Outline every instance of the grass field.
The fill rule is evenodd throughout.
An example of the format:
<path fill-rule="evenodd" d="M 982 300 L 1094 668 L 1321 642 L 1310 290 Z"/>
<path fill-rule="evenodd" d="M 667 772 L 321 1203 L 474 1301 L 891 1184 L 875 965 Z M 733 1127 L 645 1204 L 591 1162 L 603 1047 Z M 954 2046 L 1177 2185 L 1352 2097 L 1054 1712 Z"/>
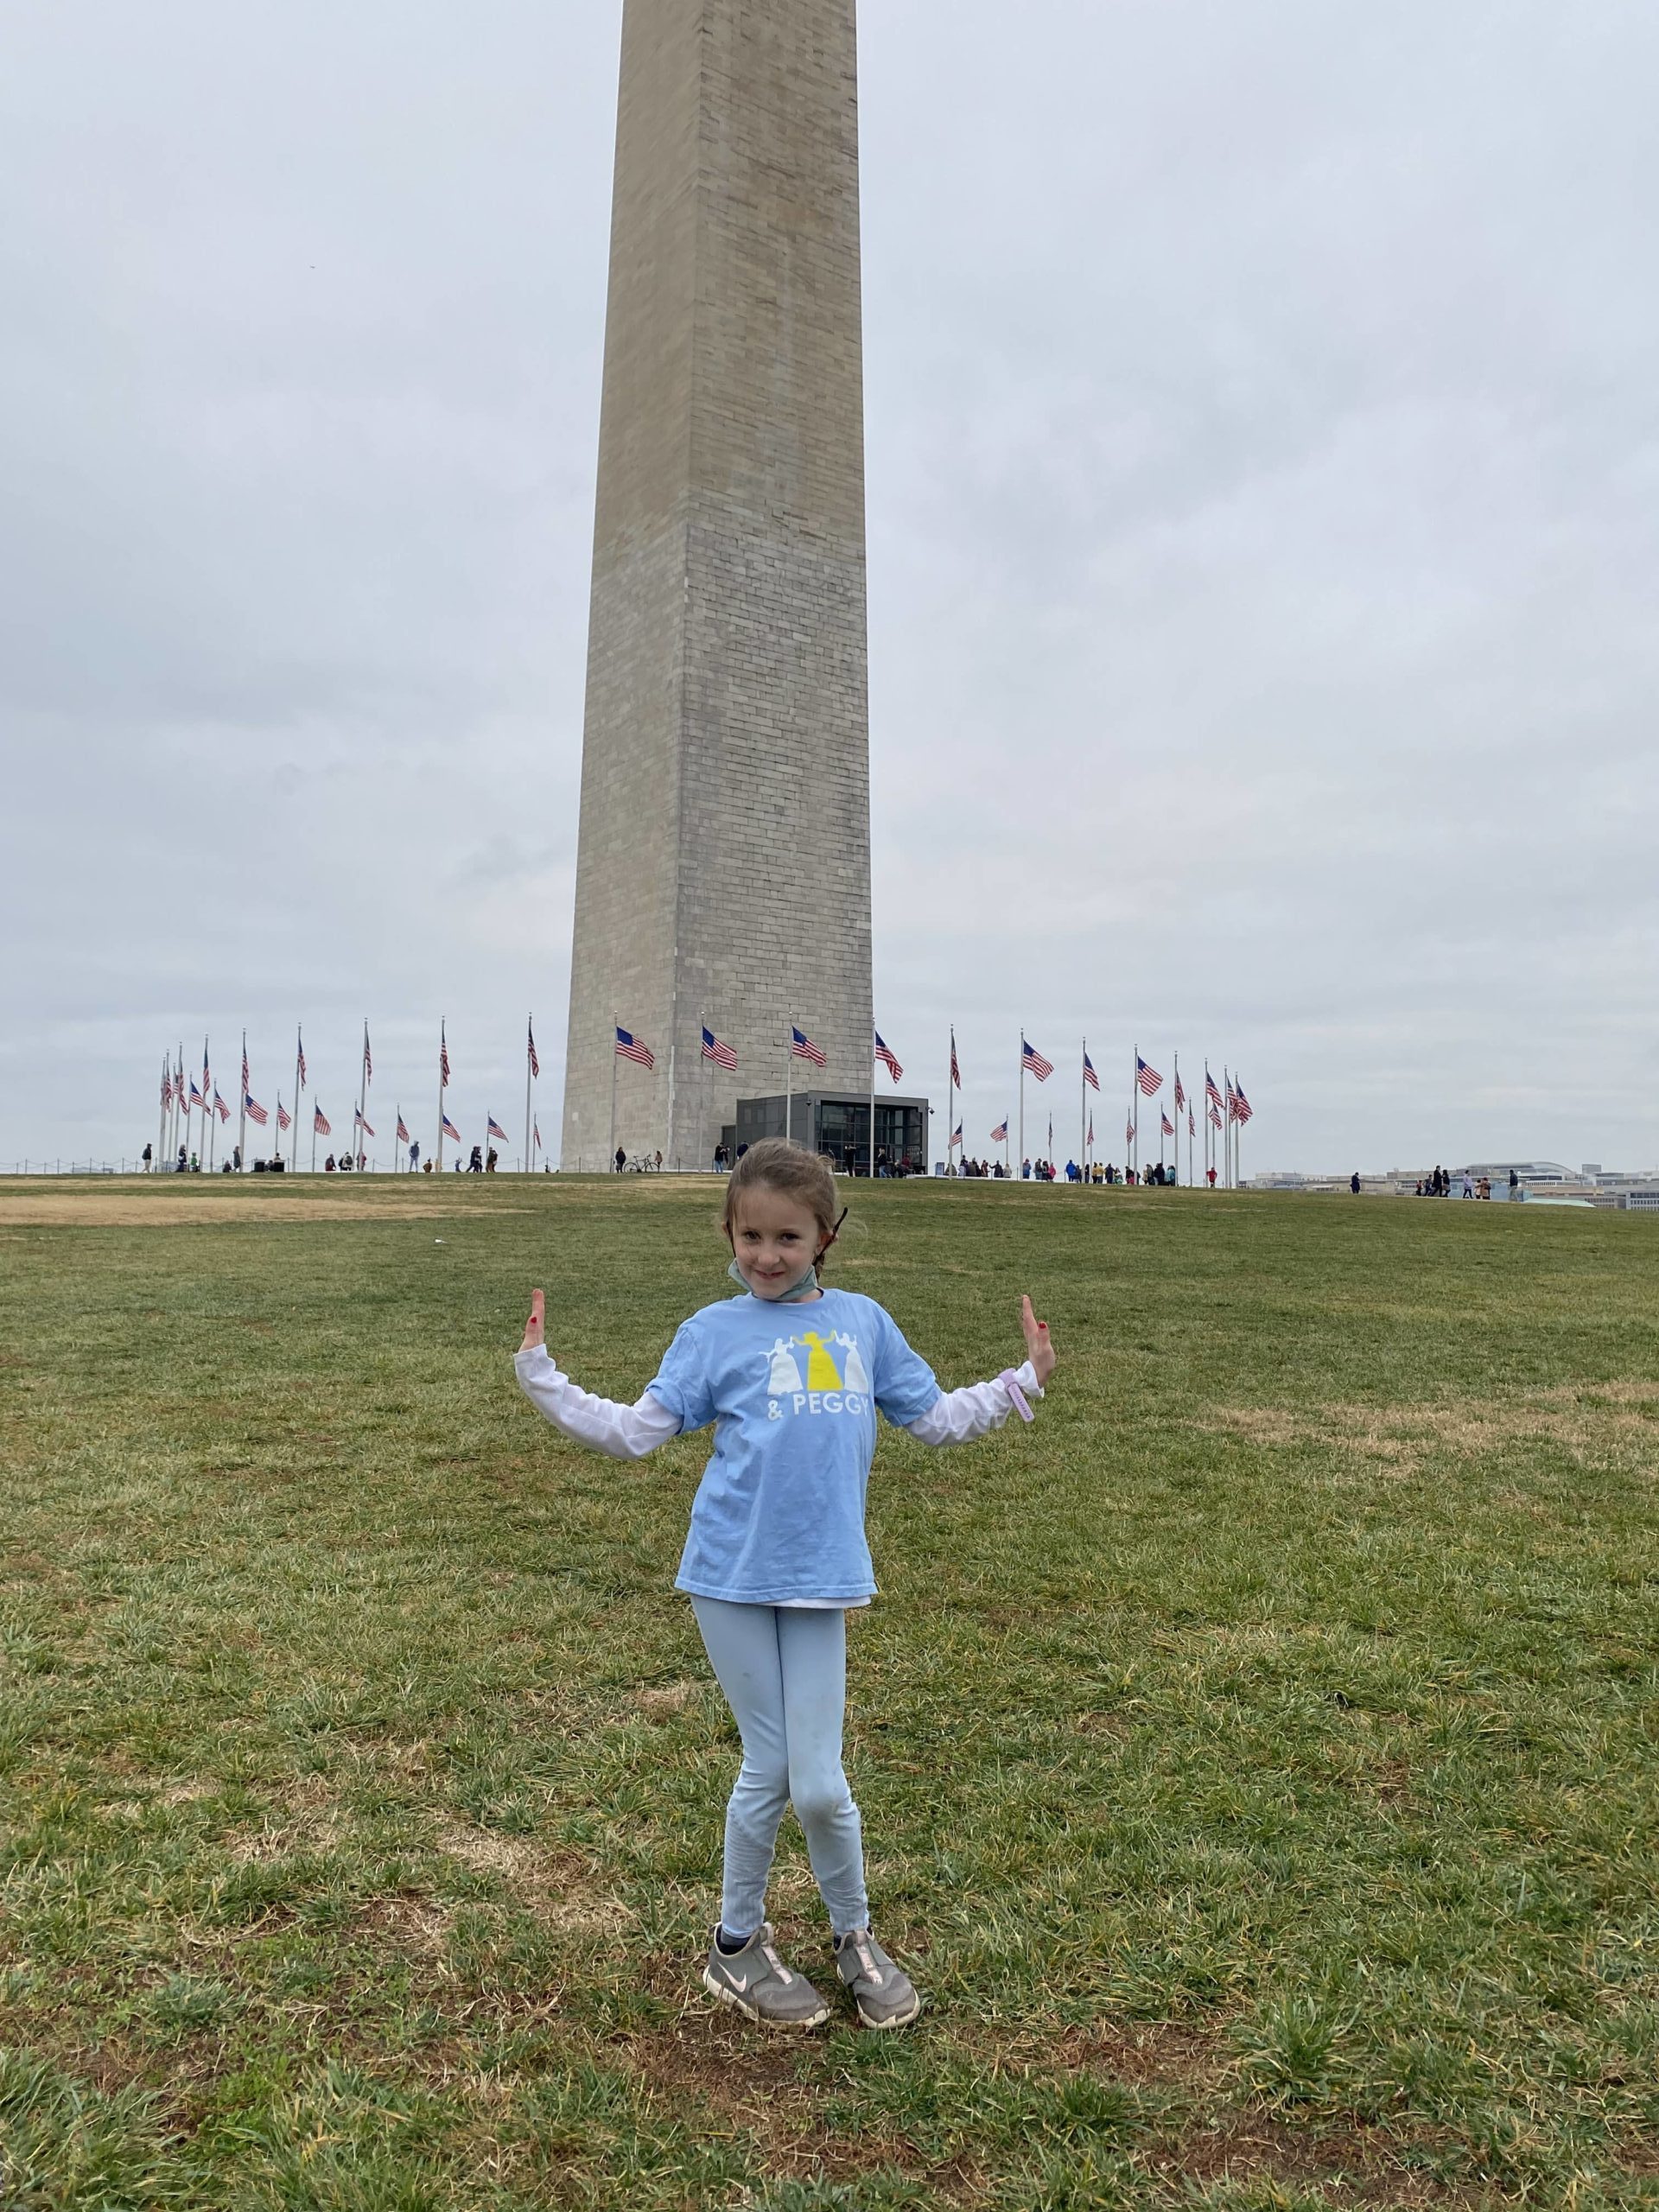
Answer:
<path fill-rule="evenodd" d="M 836 1279 L 881 1298 L 950 1386 L 1014 1358 L 1022 1287 L 1051 1320 L 1063 1364 L 1036 1423 L 946 1455 L 884 1432 L 871 1491 L 880 1600 L 853 1623 L 849 1768 L 864 1815 L 876 1926 L 931 2000 L 916 2031 L 776 2041 L 713 2009 L 699 1986 L 736 1744 L 673 1576 L 704 1440 L 621 1467 L 566 1446 L 518 1395 L 509 1367 L 531 1283 L 548 1287 L 550 1342 L 589 1388 L 634 1397 L 679 1318 L 726 1290 L 710 1183 L 200 1185 L 0 1185 L 0 2208 L 1014 2208 L 1659 2204 L 1658 1222 L 1529 1208 L 963 1185 L 860 1187 Z M 772 1897 L 780 1936 L 809 1971 L 826 1965 L 822 1916 L 791 1823 Z"/>

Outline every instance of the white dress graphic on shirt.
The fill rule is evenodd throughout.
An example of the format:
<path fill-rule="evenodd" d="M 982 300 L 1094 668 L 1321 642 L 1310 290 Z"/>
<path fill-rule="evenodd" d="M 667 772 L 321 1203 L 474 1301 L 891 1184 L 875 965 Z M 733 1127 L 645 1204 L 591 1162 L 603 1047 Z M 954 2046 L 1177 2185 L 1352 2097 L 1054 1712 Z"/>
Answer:
<path fill-rule="evenodd" d="M 844 1350 L 846 1356 L 843 1362 L 844 1382 L 847 1390 L 868 1395 L 871 1389 L 869 1377 L 854 1338 L 836 1332 L 833 1340 Z"/>
<path fill-rule="evenodd" d="M 781 1338 L 776 1342 L 772 1350 L 767 1389 L 770 1396 L 785 1396 L 801 1392 L 803 1386 L 798 1363 Z"/>

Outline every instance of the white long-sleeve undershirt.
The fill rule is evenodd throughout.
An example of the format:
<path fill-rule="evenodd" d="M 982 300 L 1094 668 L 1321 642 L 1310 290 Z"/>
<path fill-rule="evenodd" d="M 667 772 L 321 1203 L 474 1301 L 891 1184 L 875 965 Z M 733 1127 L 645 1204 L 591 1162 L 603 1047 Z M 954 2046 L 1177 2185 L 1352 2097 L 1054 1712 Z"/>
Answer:
<path fill-rule="evenodd" d="M 680 1420 L 647 1390 L 632 1407 L 584 1392 L 557 1367 L 544 1346 L 518 1351 L 513 1362 L 520 1387 L 545 1418 L 564 1435 L 614 1459 L 637 1460 L 680 1433 Z M 940 1394 L 925 1414 L 908 1425 L 906 1432 L 931 1447 L 964 1443 L 1005 1425 L 1014 1405 L 1007 1386 L 999 1378 Z M 1044 1395 L 1028 1359 L 1014 1374 L 1014 1382 L 1029 1399 Z"/>

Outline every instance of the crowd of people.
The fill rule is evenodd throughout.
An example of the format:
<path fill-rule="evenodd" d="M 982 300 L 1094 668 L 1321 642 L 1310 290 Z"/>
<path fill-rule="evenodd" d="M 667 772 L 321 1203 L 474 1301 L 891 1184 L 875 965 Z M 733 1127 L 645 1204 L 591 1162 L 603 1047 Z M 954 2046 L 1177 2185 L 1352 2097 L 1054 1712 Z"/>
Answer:
<path fill-rule="evenodd" d="M 1462 1198 L 1491 1200 L 1491 1180 L 1488 1177 L 1473 1178 L 1467 1169 L 1456 1178 L 1442 1166 L 1437 1165 L 1427 1178 L 1421 1179 L 1415 1184 L 1414 1196 L 1446 1198 L 1454 1195 L 1454 1185 Z M 1518 1187 L 1518 1173 L 1511 1168 L 1508 1184 L 1512 1192 Z M 1356 1174 L 1352 1187 L 1357 1191 L 1359 1179 Z"/>

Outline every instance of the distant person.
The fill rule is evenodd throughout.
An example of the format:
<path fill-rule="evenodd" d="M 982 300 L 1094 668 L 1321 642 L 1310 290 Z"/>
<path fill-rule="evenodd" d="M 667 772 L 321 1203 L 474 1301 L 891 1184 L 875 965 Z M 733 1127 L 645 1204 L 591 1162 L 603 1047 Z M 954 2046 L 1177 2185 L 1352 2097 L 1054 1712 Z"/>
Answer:
<path fill-rule="evenodd" d="M 498 1166 L 498 1154 L 495 1148 L 492 1147 L 487 1154 L 485 1165 L 485 1173 L 491 1174 L 496 1173 Z"/>
<path fill-rule="evenodd" d="M 182 1173 L 188 1171 L 188 1157 L 186 1147 L 181 1144 L 179 1148 L 175 1172 Z"/>
<path fill-rule="evenodd" d="M 434 1160 L 429 1157 L 422 1162 L 422 1172 L 427 1174 L 434 1173 Z"/>
<path fill-rule="evenodd" d="M 1205 1170 L 1206 1183 L 1213 1190 L 1217 1184 L 1217 1169 L 1212 1165 Z"/>
<path fill-rule="evenodd" d="M 147 1141 L 142 1155 L 142 1167 L 144 1173 L 151 1173 L 153 1166 L 153 1156 L 152 1147 Z"/>
<path fill-rule="evenodd" d="M 1358 1171 L 1355 1171 L 1351 1177 L 1350 1185 L 1351 1192 L 1354 1195 L 1359 1195 L 1361 1192 L 1361 1179 Z"/>
<path fill-rule="evenodd" d="M 421 1150 L 418 1140 L 410 1141 L 409 1148 L 409 1165 L 410 1173 L 414 1173 L 419 1168 L 421 1162 Z"/>
<path fill-rule="evenodd" d="M 659 1147 L 654 1154 L 654 1163 L 655 1172 L 661 1173 L 664 1164 L 664 1156 Z"/>
<path fill-rule="evenodd" d="M 1469 1173 L 1466 1169 L 1463 1175 L 1461 1197 L 1465 1199 L 1472 1199 L 1475 1194 L 1472 1180 Z"/>
<path fill-rule="evenodd" d="M 483 1173 L 482 1147 L 477 1143 L 472 1147 L 467 1165 L 467 1173 Z"/>
<path fill-rule="evenodd" d="M 243 1166 L 242 1158 L 239 1143 L 233 1147 L 232 1161 L 234 1172 L 240 1173 Z"/>
<path fill-rule="evenodd" d="M 334 1155 L 331 1152 L 325 1157 L 324 1173 L 331 1174 L 336 1172 L 336 1163 Z"/>
<path fill-rule="evenodd" d="M 1516 1192 L 1519 1186 L 1518 1171 L 1513 1166 L 1509 1173 L 1508 1180 L 1508 1186 L 1511 1193 Z"/>
<path fill-rule="evenodd" d="M 626 1165 L 626 1156 L 625 1148 L 619 1145 L 614 1158 L 614 1172 L 619 1174 L 624 1173 Z"/>
<path fill-rule="evenodd" d="M 828 2020 L 830 2008 L 810 1981 L 782 1961 L 766 1913 L 766 1888 L 781 1821 L 792 1799 L 829 1917 L 834 1971 L 867 2028 L 900 2029 L 919 2015 L 922 1998 L 873 1935 L 859 1813 L 842 1765 L 848 1609 L 864 1606 L 874 1592 L 863 1505 L 876 1439 L 876 1408 L 925 1444 L 966 1441 L 1031 1413 L 1056 1363 L 1048 1331 L 1022 1299 L 1023 1365 L 947 1395 L 885 1311 L 867 1297 L 823 1286 L 817 1279 L 845 1214 L 828 1163 L 786 1139 L 772 1139 L 749 1151 L 729 1183 L 721 1225 L 743 1296 L 725 1295 L 683 1321 L 645 1394 L 631 1408 L 587 1395 L 560 1371 L 545 1346 L 545 1296 L 536 1289 L 514 1369 L 521 1389 L 560 1433 L 615 1459 L 637 1459 L 671 1439 L 717 1425 L 712 1479 L 698 1489 L 678 1578 L 742 1741 L 742 1767 L 728 1803 L 721 1910 L 702 1973 L 710 1993 L 763 2027 L 809 2031 Z"/>

